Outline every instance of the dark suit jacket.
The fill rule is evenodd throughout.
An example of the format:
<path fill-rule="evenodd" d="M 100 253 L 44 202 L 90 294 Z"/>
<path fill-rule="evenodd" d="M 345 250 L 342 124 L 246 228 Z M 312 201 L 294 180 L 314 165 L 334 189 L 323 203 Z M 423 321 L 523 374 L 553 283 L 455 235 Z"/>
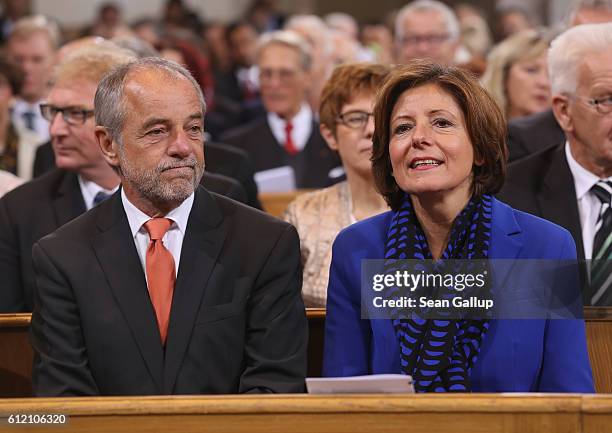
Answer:
<path fill-rule="evenodd" d="M 584 251 L 581 227 L 574 183 L 565 154 L 565 146 L 555 146 L 541 151 L 521 160 L 509 165 L 505 184 L 499 195 L 500 199 L 515 208 L 538 216 L 553 222 L 567 229 L 572 235 L 576 243 L 578 257 L 584 260 Z"/>
<path fill-rule="evenodd" d="M 237 148 L 223 144 L 208 142 L 205 145 L 205 151 L 206 171 L 212 173 L 222 175 L 234 179 L 240 183 L 246 195 L 246 199 L 243 199 L 238 196 L 224 193 L 222 184 L 220 189 L 211 188 L 210 185 L 206 185 L 210 190 L 230 197 L 246 203 L 261 210 L 261 205 L 257 196 L 258 193 L 256 184 L 254 180 L 254 171 L 246 153 Z M 34 164 L 33 175 L 37 177 L 55 168 L 55 158 L 50 141 L 37 148 Z"/>
<path fill-rule="evenodd" d="M 144 274 L 119 194 L 39 241 L 33 248 L 33 259 L 37 277 L 36 299 L 31 328 L 32 343 L 35 351 L 33 386 L 36 395 L 56 396 L 83 395 L 216 394 L 252 392 L 299 392 L 303 391 L 306 368 L 307 324 L 301 294 L 301 272 L 298 234 L 293 226 L 246 206 L 199 188 L 188 221 L 174 293 L 166 347 L 162 346 L 154 312 L 148 293 Z"/>
<path fill-rule="evenodd" d="M 320 133 L 318 124 L 313 121 L 311 135 L 304 149 L 295 155 L 288 155 L 276 140 L 269 126 L 267 118 L 263 118 L 250 123 L 244 126 L 229 132 L 222 137 L 221 141 L 240 148 L 247 152 L 257 172 L 283 166 L 291 166 L 295 172 L 297 188 L 319 188 L 329 186 L 338 180 L 329 178 L 329 171 L 341 165 L 338 155 L 330 149 Z"/>
<path fill-rule="evenodd" d="M 557 122 L 551 108 L 541 113 L 515 119 L 509 122 L 508 127 L 508 136 L 509 162 L 516 161 L 539 151 L 564 144 L 566 139 L 563 131 Z"/>
<path fill-rule="evenodd" d="M 32 311 L 33 305 L 34 274 L 31 261 L 32 246 L 38 240 L 85 212 L 86 208 L 76 173 L 55 169 L 50 172 L 9 192 L 0 199 L 0 295 L 0 313 Z M 202 184 L 213 191 L 244 202 L 245 194 L 241 186 L 234 180 L 227 177 L 205 173 L 202 179 Z"/>

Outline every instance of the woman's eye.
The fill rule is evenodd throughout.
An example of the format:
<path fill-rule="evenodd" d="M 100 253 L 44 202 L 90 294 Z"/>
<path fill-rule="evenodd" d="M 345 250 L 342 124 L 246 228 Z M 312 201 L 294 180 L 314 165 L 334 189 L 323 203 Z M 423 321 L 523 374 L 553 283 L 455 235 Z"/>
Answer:
<path fill-rule="evenodd" d="M 402 134 L 409 131 L 410 130 L 412 126 L 409 124 L 401 124 L 397 126 L 396 126 L 393 131 L 394 135 L 397 135 Z"/>
<path fill-rule="evenodd" d="M 453 126 L 453 123 L 446 119 L 440 118 L 433 121 L 434 125 L 443 128 L 445 128 Z"/>

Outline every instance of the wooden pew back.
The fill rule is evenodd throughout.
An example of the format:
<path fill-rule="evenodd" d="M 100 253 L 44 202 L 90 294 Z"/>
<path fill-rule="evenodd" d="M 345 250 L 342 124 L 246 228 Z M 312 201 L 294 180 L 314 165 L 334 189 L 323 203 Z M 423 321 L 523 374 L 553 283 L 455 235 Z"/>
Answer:
<path fill-rule="evenodd" d="M 26 397 L 31 395 L 31 374 L 33 354 L 29 339 L 30 314 L 9 314 L 0 316 L 0 397 Z M 612 393 L 612 308 L 602 308 L 586 307 L 585 316 L 588 348 L 597 392 L 602 393 Z M 319 308 L 308 308 L 307 313 L 309 326 L 308 377 L 317 377 L 321 375 L 325 318 L 325 309 Z"/>

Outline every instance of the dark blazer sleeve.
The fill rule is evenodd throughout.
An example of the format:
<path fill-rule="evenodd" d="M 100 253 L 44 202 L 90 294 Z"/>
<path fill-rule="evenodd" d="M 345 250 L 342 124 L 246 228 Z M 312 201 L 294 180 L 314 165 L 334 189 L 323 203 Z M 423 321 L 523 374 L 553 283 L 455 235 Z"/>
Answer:
<path fill-rule="evenodd" d="M 239 392 L 265 392 L 288 393 L 303 392 L 306 369 L 306 356 L 308 340 L 308 331 L 305 310 L 301 295 L 302 274 L 300 262 L 300 254 L 298 234 L 293 226 L 287 226 L 281 233 L 255 282 L 255 287 L 250 297 L 248 306 L 249 310 L 245 343 L 245 368 L 240 379 Z"/>
<path fill-rule="evenodd" d="M 564 319 L 549 319 L 546 324 L 542 363 L 537 392 L 560 392 L 591 393 L 595 392 L 587 347 L 585 325 L 583 320 L 579 319 L 574 320 Z M 575 244 L 570 234 L 567 231 L 560 253 L 560 260 L 576 260 L 576 249 Z"/>
<path fill-rule="evenodd" d="M 6 199 L 0 199 L 0 278 L 2 282 L 0 284 L 0 313 L 8 313 L 23 312 L 27 310 L 22 285 L 20 259 L 20 250 L 17 230 L 13 223 L 7 204 Z"/>
<path fill-rule="evenodd" d="M 326 314 L 323 368 L 323 377 L 341 377 L 372 374 L 369 366 L 370 340 L 368 321 L 361 319 L 360 276 L 360 263 L 353 266 L 351 253 L 353 241 L 348 232 L 341 233 L 334 243 L 332 251 L 332 262 L 330 268 Z"/>
<path fill-rule="evenodd" d="M 36 274 L 37 288 L 35 295 L 35 304 L 31 326 L 31 341 L 35 354 L 32 376 L 34 395 L 39 396 L 83 396 L 100 394 L 88 365 L 88 358 L 81 326 L 77 304 L 69 283 L 58 266 L 38 242 L 33 246 L 33 263 Z"/>

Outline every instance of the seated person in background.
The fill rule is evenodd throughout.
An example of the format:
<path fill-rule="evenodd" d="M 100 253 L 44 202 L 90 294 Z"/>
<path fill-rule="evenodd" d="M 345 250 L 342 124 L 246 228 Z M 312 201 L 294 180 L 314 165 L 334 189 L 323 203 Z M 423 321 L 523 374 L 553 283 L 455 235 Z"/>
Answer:
<path fill-rule="evenodd" d="M 567 229 L 572 235 L 577 246 L 579 259 L 600 259 L 591 269 L 589 277 L 591 283 L 583 285 L 585 305 L 612 306 L 612 282 L 609 277 L 612 273 L 612 213 L 611 206 L 612 184 L 612 66 L 612 23 L 580 25 L 569 29 L 552 42 L 548 57 L 553 97 L 553 108 L 554 114 L 565 135 L 564 144 L 546 149 L 526 157 L 510 165 L 506 182 L 499 197 L 516 208 L 549 220 Z"/>
<path fill-rule="evenodd" d="M 115 66 L 134 58 L 122 49 L 99 48 L 75 52 L 73 56 L 58 65 L 51 90 L 41 112 L 50 122 L 50 132 L 58 168 L 10 192 L 0 200 L 0 273 L 2 280 L 0 287 L 0 313 L 32 311 L 35 280 L 31 259 L 32 246 L 38 240 L 91 208 L 118 187 L 120 179 L 104 159 L 95 140 L 93 116 L 93 99 L 98 82 L 103 75 Z"/>
<path fill-rule="evenodd" d="M 33 260 L 36 271 L 37 297 L 31 328 L 34 352 L 33 386 L 36 396 L 187 394 L 216 394 L 268 392 L 303 392 L 306 369 L 307 324 L 301 293 L 301 276 L 298 235 L 291 225 L 198 187 L 204 169 L 203 142 L 205 103 L 200 87 L 187 70 L 176 63 L 156 58 L 145 58 L 116 68 L 102 80 L 95 95 L 96 137 L 107 162 L 120 174 L 122 188 L 107 201 L 41 240 L 33 247 Z"/>
<path fill-rule="evenodd" d="M 337 155 L 329 149 L 319 131 L 318 123 L 306 99 L 310 81 L 311 53 L 308 45 L 298 34 L 288 31 L 278 31 L 263 35 L 259 42 L 257 54 L 257 64 L 259 68 L 261 97 L 267 113 L 266 117 L 229 132 L 221 138 L 221 142 L 236 146 L 246 151 L 250 157 L 256 173 L 276 168 L 290 166 L 295 179 L 287 179 L 284 190 L 292 189 L 293 185 L 298 188 L 319 188 L 328 186 L 335 182 L 330 176 L 330 170 L 340 165 Z"/>
<path fill-rule="evenodd" d="M 10 114 L 10 105 L 14 96 L 19 94 L 23 80 L 23 74 L 19 67 L 6 59 L 4 55 L 0 54 L 0 170 L 5 170 L 24 179 L 30 179 L 32 175 L 32 166 L 36 149 L 41 143 L 41 138 L 34 132 L 13 121 Z"/>
<path fill-rule="evenodd" d="M 506 151 L 504 117 L 493 99 L 472 76 L 456 68 L 421 62 L 414 62 L 394 71 L 378 94 L 374 112 L 376 128 L 373 143 L 373 168 L 376 185 L 393 210 L 354 224 L 341 232 L 334 243 L 327 304 L 323 375 L 328 376 L 348 376 L 385 373 L 401 373 L 413 376 L 416 392 L 510 392 L 593 392 L 592 375 L 587 351 L 584 322 L 580 320 L 508 320 L 470 319 L 446 320 L 392 319 L 371 320 L 361 319 L 361 259 L 550 259 L 554 260 L 575 259 L 575 246 L 569 233 L 554 224 L 513 209 L 492 197 L 504 182 Z"/>
<path fill-rule="evenodd" d="M 388 209 L 382 196 L 376 191 L 370 162 L 374 127 L 372 113 L 375 93 L 390 71 L 385 65 L 364 64 L 349 64 L 337 67 L 323 89 L 320 108 L 321 133 L 331 148 L 339 153 L 346 175 L 346 180 L 331 187 L 301 195 L 288 206 L 284 218 L 297 228 L 300 238 L 304 280 L 302 293 L 306 307 L 325 307 L 331 252 L 331 244 L 340 230 L 355 222 L 382 212 Z"/>
<path fill-rule="evenodd" d="M 550 90 L 546 60 L 547 49 L 551 39 L 549 35 L 542 31 L 526 30 L 510 37 L 499 44 L 489 53 L 487 60 L 487 68 L 482 78 L 482 84 L 494 98 L 508 119 L 527 116 L 550 108 Z"/>

